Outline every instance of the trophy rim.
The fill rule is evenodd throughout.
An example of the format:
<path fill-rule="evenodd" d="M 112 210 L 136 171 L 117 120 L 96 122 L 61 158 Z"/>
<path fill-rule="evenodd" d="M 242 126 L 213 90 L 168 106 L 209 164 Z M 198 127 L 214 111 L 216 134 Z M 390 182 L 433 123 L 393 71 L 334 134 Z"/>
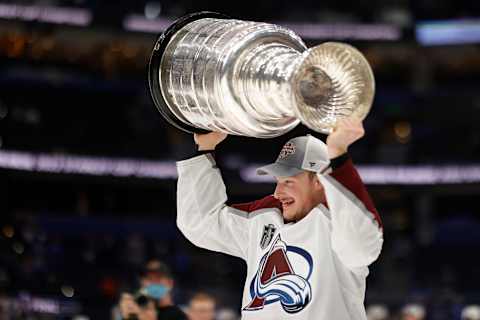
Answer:
<path fill-rule="evenodd" d="M 360 60 L 362 64 L 366 67 L 366 79 L 371 80 L 364 83 L 371 86 L 369 91 L 367 107 L 363 111 L 363 113 L 359 114 L 358 110 L 354 110 L 344 118 L 349 118 L 354 117 L 361 120 L 365 119 L 371 110 L 375 96 L 376 85 L 375 78 L 372 68 L 365 56 L 361 51 L 352 45 L 347 43 L 331 41 L 327 41 L 319 45 L 309 48 L 302 53 L 301 64 L 300 62 L 301 67 L 294 72 L 292 79 L 297 79 L 298 77 L 305 68 L 304 63 L 307 59 L 315 59 L 315 52 L 318 48 L 323 47 L 325 48 L 329 46 L 342 48 L 349 51 L 351 54 L 355 54 L 355 57 Z M 303 104 L 296 93 L 292 97 L 295 101 L 294 105 L 297 116 L 305 126 L 315 131 L 328 135 L 333 131 L 334 127 L 329 125 L 315 126 L 308 120 L 308 115 L 298 107 Z M 335 123 L 342 117 L 336 116 Z"/>
<path fill-rule="evenodd" d="M 202 129 L 188 124 L 178 119 L 170 109 L 161 92 L 159 75 L 158 71 L 166 48 L 172 37 L 181 29 L 188 24 L 197 20 L 206 18 L 229 19 L 229 17 L 220 13 L 208 11 L 202 11 L 184 15 L 176 20 L 163 32 L 158 36 L 153 47 L 148 66 L 148 82 L 150 94 L 157 109 L 165 120 L 170 124 L 183 131 L 189 133 L 207 133 L 211 131 Z"/>

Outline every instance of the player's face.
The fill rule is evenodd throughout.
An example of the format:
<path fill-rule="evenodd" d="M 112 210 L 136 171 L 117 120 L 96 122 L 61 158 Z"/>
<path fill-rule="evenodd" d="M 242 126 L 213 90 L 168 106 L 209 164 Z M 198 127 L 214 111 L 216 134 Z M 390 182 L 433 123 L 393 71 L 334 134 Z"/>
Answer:
<path fill-rule="evenodd" d="M 299 221 L 304 217 L 316 206 L 325 199 L 323 187 L 318 179 L 315 175 L 308 172 L 303 172 L 299 174 L 291 177 L 277 177 L 277 185 L 273 196 L 282 202 L 283 216 L 286 221 Z"/>

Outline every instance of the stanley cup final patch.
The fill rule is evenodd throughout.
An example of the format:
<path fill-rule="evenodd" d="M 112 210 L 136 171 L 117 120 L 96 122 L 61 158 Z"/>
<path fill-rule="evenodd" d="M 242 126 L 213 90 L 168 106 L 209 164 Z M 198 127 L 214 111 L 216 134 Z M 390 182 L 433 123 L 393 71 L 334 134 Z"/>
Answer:
<path fill-rule="evenodd" d="M 269 225 L 264 225 L 264 227 L 262 237 L 260 243 L 260 247 L 263 249 L 267 248 L 271 242 L 275 233 L 276 229 L 276 227 L 272 224 L 267 224 Z"/>
<path fill-rule="evenodd" d="M 296 150 L 295 144 L 289 142 L 285 144 L 280 152 L 278 159 L 280 160 L 284 159 L 288 156 L 294 154 Z"/>

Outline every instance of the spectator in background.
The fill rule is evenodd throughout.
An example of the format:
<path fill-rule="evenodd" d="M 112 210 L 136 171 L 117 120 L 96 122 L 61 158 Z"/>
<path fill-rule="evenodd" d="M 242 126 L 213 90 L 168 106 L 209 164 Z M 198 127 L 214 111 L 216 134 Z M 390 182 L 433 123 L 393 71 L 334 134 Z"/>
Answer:
<path fill-rule="evenodd" d="M 387 320 L 389 317 L 389 313 L 388 309 L 385 305 L 381 304 L 373 304 L 369 306 L 368 306 L 366 310 L 367 318 L 369 320 Z"/>
<path fill-rule="evenodd" d="M 188 307 L 188 316 L 190 320 L 215 320 L 215 312 L 216 302 L 214 298 L 210 295 L 203 292 L 196 293 L 190 300 Z"/>
<path fill-rule="evenodd" d="M 402 320 L 424 320 L 426 317 L 426 311 L 424 306 L 420 304 L 407 304 L 402 308 L 401 317 Z"/>
<path fill-rule="evenodd" d="M 171 292 L 174 286 L 174 281 L 170 269 L 162 262 L 158 260 L 150 260 L 146 265 L 140 276 L 140 290 L 134 295 L 126 293 L 123 294 L 120 301 L 120 310 L 122 319 L 129 320 L 187 320 L 186 315 L 174 304 Z"/>
<path fill-rule="evenodd" d="M 462 310 L 461 317 L 462 320 L 480 320 L 480 306 L 478 305 L 468 305 Z"/>

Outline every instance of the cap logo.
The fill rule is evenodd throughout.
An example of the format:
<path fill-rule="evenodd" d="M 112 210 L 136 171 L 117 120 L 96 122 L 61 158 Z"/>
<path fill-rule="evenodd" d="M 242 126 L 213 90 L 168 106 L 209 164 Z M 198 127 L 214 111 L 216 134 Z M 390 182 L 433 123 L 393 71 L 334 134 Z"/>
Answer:
<path fill-rule="evenodd" d="M 278 160 L 282 160 L 286 158 L 286 157 L 295 153 L 296 149 L 295 145 L 293 143 L 289 142 L 285 144 L 280 152 L 278 159 Z"/>

